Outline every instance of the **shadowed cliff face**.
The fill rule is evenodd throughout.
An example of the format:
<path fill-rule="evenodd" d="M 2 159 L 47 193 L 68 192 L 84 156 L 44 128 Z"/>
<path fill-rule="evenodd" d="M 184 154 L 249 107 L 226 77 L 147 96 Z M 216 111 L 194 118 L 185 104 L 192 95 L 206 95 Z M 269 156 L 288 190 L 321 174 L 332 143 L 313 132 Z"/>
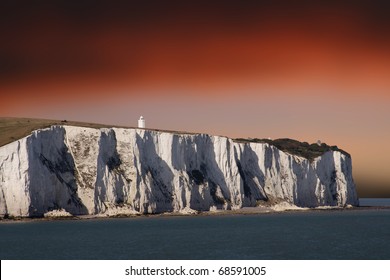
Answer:
<path fill-rule="evenodd" d="M 115 215 L 120 214 L 178 212 L 195 210 L 206 211 L 221 209 L 236 209 L 246 206 L 255 206 L 260 202 L 273 203 L 283 201 L 303 207 L 358 205 L 358 201 L 352 177 L 351 158 L 340 151 L 328 151 L 321 156 L 310 160 L 283 152 L 277 148 L 266 143 L 238 143 L 228 138 L 201 134 L 191 135 L 133 129 L 108 128 L 99 129 L 64 126 L 54 126 L 48 129 L 38 130 L 29 136 L 0 148 L 0 216 L 40 216 L 49 211 L 61 208 L 74 215 L 93 214 Z"/>
<path fill-rule="evenodd" d="M 52 210 L 63 209 L 72 214 L 88 214 L 87 210 L 78 196 L 77 191 L 78 188 L 75 175 L 75 163 L 65 143 L 65 136 L 66 132 L 64 128 L 60 127 L 53 131 L 47 130 L 36 133 L 29 137 L 27 142 L 28 164 L 28 171 L 29 177 L 28 188 L 30 200 L 29 211 L 29 216 L 41 216 L 46 212 Z"/>
<path fill-rule="evenodd" d="M 248 205 L 255 206 L 257 201 L 261 200 L 268 201 L 268 198 L 264 190 L 265 182 L 265 176 L 263 172 L 259 166 L 259 158 L 249 145 L 243 145 L 242 150 L 240 146 L 234 147 L 234 151 L 235 161 L 236 164 L 243 182 L 244 196 Z M 239 157 L 238 152 L 240 155 Z"/>
<path fill-rule="evenodd" d="M 136 135 L 136 144 L 138 148 L 140 161 L 141 179 L 145 185 L 150 185 L 149 192 L 149 200 L 144 203 L 145 206 L 142 212 L 148 213 L 147 208 L 151 209 L 153 213 L 169 212 L 173 211 L 173 202 L 174 198 L 173 187 L 173 179 L 174 175 L 166 161 L 164 161 L 158 153 L 158 143 L 155 142 L 153 136 L 149 131 L 145 131 L 143 137 L 137 134 Z"/>
<path fill-rule="evenodd" d="M 99 145 L 99 150 L 97 162 L 97 175 L 95 185 L 95 204 L 94 202 L 95 209 L 95 213 L 103 212 L 110 207 L 107 203 L 108 201 L 114 205 L 119 205 L 124 202 L 125 196 L 128 192 L 128 187 L 124 178 L 121 173 L 121 158 L 117 151 L 117 141 L 115 131 L 111 130 L 103 130 L 100 135 Z"/>

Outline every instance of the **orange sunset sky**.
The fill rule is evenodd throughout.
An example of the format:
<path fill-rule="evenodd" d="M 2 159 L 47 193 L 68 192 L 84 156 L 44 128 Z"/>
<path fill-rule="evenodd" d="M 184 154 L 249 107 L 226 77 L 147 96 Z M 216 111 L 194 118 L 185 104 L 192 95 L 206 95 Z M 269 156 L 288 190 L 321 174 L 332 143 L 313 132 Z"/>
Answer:
<path fill-rule="evenodd" d="M 0 1 L 0 116 L 27 117 L 74 120 L 133 126 L 140 115 L 146 117 L 147 127 L 207 133 L 232 137 L 289 138 L 310 142 L 321 141 L 338 146 L 352 154 L 354 176 L 360 197 L 390 197 L 390 19 L 390 1 L 232 1 L 64 1 Z"/>

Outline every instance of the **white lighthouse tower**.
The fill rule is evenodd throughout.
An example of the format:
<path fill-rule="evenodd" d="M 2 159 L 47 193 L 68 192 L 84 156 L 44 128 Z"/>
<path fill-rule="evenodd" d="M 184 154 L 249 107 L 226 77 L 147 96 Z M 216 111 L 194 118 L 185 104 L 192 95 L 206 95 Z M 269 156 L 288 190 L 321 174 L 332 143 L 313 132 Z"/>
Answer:
<path fill-rule="evenodd" d="M 143 116 L 141 116 L 138 121 L 138 128 L 145 128 L 145 120 Z"/>

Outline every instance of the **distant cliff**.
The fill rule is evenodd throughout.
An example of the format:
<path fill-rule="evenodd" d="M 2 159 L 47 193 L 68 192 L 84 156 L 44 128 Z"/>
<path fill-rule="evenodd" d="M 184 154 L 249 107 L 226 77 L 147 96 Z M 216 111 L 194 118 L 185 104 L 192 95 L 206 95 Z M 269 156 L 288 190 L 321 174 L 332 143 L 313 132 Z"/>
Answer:
<path fill-rule="evenodd" d="M 183 134 L 137 129 L 105 128 L 100 129 L 57 125 L 49 128 L 36 130 L 29 136 L 0 147 L 0 216 L 41 216 L 52 210 L 63 209 L 74 215 L 114 213 L 155 213 L 196 210 L 205 211 L 216 209 L 236 209 L 246 206 L 255 206 L 263 201 L 284 201 L 304 207 L 358 205 L 358 200 L 352 176 L 351 159 L 345 152 L 337 150 L 327 150 L 317 157 L 307 158 L 281 150 L 271 143 L 234 140 L 224 137 L 201 134 Z"/>

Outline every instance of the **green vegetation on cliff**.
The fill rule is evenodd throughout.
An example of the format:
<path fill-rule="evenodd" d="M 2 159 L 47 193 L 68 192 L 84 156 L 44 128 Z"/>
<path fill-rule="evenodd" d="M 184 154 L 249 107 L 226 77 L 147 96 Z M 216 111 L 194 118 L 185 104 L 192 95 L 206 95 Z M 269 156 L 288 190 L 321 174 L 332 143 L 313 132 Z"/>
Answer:
<path fill-rule="evenodd" d="M 338 151 L 348 156 L 350 156 L 348 153 L 340 149 L 336 146 L 330 146 L 324 143 L 320 144 L 320 145 L 316 143 L 310 144 L 306 142 L 302 142 L 295 140 L 286 138 L 276 139 L 277 140 L 264 139 L 250 138 L 246 139 L 238 138 L 233 141 L 240 143 L 266 143 L 275 147 L 282 151 L 309 159 L 311 161 L 325 153 L 329 151 Z"/>

